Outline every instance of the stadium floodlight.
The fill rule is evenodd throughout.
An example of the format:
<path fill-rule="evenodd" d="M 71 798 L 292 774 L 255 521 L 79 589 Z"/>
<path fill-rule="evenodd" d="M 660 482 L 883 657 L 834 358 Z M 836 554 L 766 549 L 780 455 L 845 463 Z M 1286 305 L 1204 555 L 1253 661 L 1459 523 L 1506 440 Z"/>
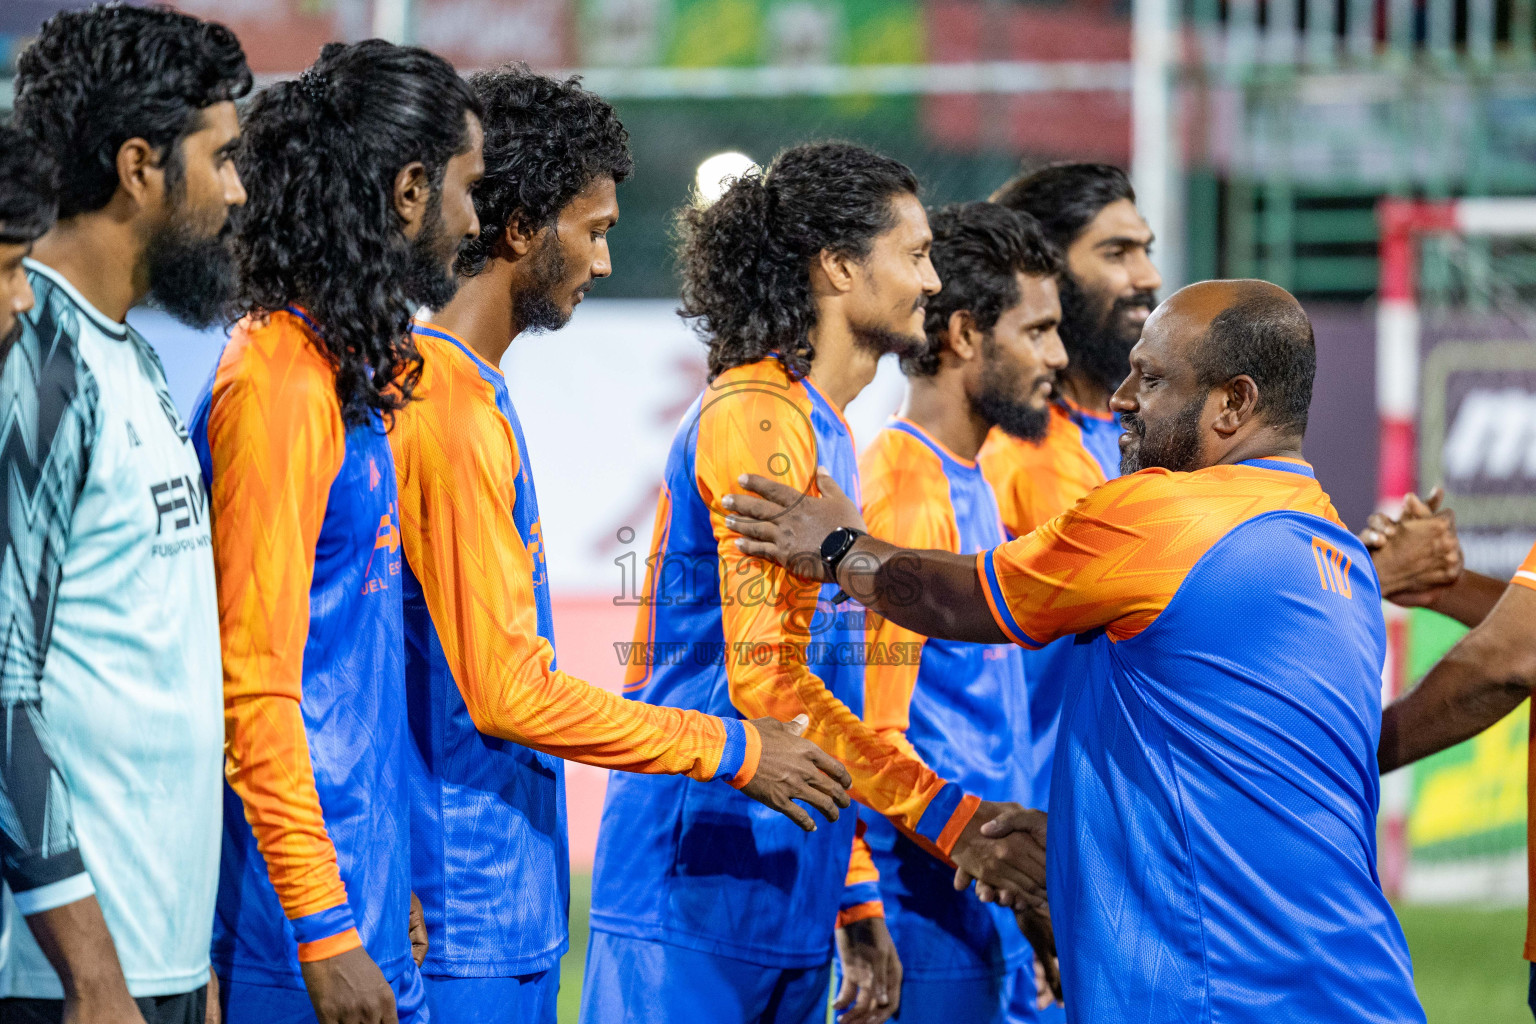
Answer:
<path fill-rule="evenodd" d="M 711 204 L 723 194 L 733 180 L 759 167 L 749 155 L 735 151 L 727 151 L 712 156 L 704 160 L 697 169 L 695 182 L 698 201 L 703 205 Z"/>

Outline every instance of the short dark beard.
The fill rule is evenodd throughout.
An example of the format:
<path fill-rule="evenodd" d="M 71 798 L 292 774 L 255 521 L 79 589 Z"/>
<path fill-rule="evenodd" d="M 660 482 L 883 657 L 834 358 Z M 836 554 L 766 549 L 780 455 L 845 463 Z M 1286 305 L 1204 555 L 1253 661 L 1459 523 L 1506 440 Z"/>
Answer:
<path fill-rule="evenodd" d="M 1199 468 L 1200 448 L 1199 422 L 1207 398 L 1202 395 L 1190 401 L 1166 427 L 1156 429 L 1149 433 L 1145 421 L 1131 413 L 1121 413 L 1122 428 L 1137 440 L 1122 450 L 1120 470 L 1123 476 L 1148 468 L 1160 468 L 1174 472 L 1188 472 Z"/>
<path fill-rule="evenodd" d="M 238 288 L 234 255 L 230 245 L 232 230 L 229 220 L 220 232 L 211 236 L 198 233 L 178 211 L 149 237 L 144 256 L 149 285 L 148 301 L 187 326 L 202 329 L 229 318 Z"/>
<path fill-rule="evenodd" d="M 904 334 L 881 327 L 861 326 L 851 326 L 856 347 L 877 357 L 892 354 L 903 356 L 918 355 L 926 349 L 928 342 L 925 336 Z"/>
<path fill-rule="evenodd" d="M 431 196 L 416 238 L 409 243 L 404 271 L 404 291 L 411 301 L 438 311 L 448 304 L 457 293 L 459 282 L 451 267 L 458 245 L 447 237 L 443 229 L 440 191 Z"/>
<path fill-rule="evenodd" d="M 1131 309 L 1144 307 L 1150 311 L 1156 304 L 1156 294 L 1145 291 L 1106 302 L 1105 297 L 1085 291 L 1070 274 L 1062 274 L 1059 284 L 1062 317 L 1059 332 L 1069 358 L 1066 374 L 1080 374 L 1112 394 L 1129 374 L 1129 353 L 1140 337 L 1140 327 L 1133 330 L 1122 328 L 1123 314 Z"/>
<path fill-rule="evenodd" d="M 1036 443 L 1045 437 L 1049 424 L 1048 407 L 1034 405 L 1027 399 L 1019 400 L 1022 374 L 1014 368 L 1004 366 L 997 357 L 998 348 L 992 333 L 988 332 L 982 340 L 982 372 L 977 392 L 971 396 L 972 408 L 985 420 L 1011 436 Z M 1028 394 L 1033 397 L 1034 389 L 1032 385 Z"/>
<path fill-rule="evenodd" d="M 570 321 L 571 313 L 562 308 L 554 292 L 568 280 L 569 262 L 565 257 L 556 233 L 553 228 L 530 256 L 529 286 L 513 297 L 513 320 L 524 331 L 537 333 L 558 331 Z"/>

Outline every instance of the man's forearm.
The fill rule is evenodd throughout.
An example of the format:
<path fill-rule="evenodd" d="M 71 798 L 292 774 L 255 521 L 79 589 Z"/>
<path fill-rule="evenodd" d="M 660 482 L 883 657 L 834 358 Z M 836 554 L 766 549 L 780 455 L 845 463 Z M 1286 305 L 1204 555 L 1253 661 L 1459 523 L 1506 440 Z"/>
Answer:
<path fill-rule="evenodd" d="M 1448 616 L 1468 627 L 1476 627 L 1485 619 L 1502 596 L 1507 585 L 1504 580 L 1469 571 L 1463 571 L 1455 583 L 1439 592 L 1428 606 L 1435 611 Z"/>
<path fill-rule="evenodd" d="M 100 1006 L 127 1001 L 131 1007 L 131 1000 L 114 944 L 95 895 L 61 906 L 27 916 L 26 920 L 40 948 L 58 975 L 67 998 L 87 998 Z"/>
<path fill-rule="evenodd" d="M 969 642 L 996 643 L 1008 641 L 991 614 L 976 568 L 976 557 L 935 550 L 904 549 L 869 536 L 861 537 L 839 566 L 838 581 L 845 591 L 866 607 L 901 626 L 928 637 Z"/>
<path fill-rule="evenodd" d="M 1446 656 L 1417 687 L 1384 710 L 1378 756 L 1379 771 L 1384 774 L 1465 741 L 1499 721 L 1531 694 L 1530 681 L 1521 675 L 1492 675 L 1498 669 L 1476 645 L 1463 643 Z"/>

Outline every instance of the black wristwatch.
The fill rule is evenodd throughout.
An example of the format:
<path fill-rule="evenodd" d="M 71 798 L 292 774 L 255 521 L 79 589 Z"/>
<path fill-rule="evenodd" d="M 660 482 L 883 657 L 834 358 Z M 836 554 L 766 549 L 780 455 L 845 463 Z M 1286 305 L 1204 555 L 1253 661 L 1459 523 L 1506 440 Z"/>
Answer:
<path fill-rule="evenodd" d="M 841 527 L 830 532 L 821 544 L 820 555 L 830 579 L 835 582 L 837 570 L 841 562 L 853 547 L 859 537 L 866 535 L 865 531 L 847 527 Z"/>

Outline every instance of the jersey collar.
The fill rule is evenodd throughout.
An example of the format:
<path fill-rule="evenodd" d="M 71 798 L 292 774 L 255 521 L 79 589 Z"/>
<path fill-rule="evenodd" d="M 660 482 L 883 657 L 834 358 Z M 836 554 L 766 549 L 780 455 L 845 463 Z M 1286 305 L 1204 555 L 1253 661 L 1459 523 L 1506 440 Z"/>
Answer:
<path fill-rule="evenodd" d="M 25 257 L 23 262 L 26 269 L 45 277 L 70 299 L 92 322 L 102 332 L 117 340 L 127 339 L 129 328 L 127 324 L 115 321 L 108 317 L 87 300 L 63 274 L 53 268 L 30 257 Z"/>
<path fill-rule="evenodd" d="M 1278 456 L 1245 460 L 1237 464 L 1247 466 L 1296 474 L 1315 479 L 1315 473 L 1312 467 L 1304 460 Z"/>
<path fill-rule="evenodd" d="M 417 318 L 412 321 L 411 329 L 413 333 L 433 337 L 450 342 L 456 346 L 481 368 L 489 371 L 499 378 L 504 376 L 498 367 L 492 366 L 470 348 L 470 346 L 455 334 L 431 322 Z"/>

